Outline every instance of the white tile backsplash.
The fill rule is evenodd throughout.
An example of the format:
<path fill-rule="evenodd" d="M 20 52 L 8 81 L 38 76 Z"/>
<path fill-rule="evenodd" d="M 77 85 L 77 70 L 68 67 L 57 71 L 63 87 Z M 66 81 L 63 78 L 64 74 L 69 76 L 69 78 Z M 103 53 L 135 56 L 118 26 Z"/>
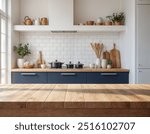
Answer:
<path fill-rule="evenodd" d="M 113 43 L 116 43 L 118 47 L 120 44 L 120 34 L 118 33 L 58 33 L 38 32 L 30 33 L 28 32 L 23 32 L 25 33 L 20 33 L 20 42 L 23 43 L 30 43 L 30 47 L 32 52 L 32 54 L 26 58 L 34 63 L 37 59 L 38 57 L 38 51 L 42 51 L 43 53 L 44 59 L 45 59 L 47 63 L 55 60 L 56 59 L 63 62 L 67 63 L 70 61 L 74 62 L 72 63 L 76 63 L 79 61 L 83 63 L 87 66 L 91 63 L 94 63 L 96 58 L 96 57 L 90 45 L 90 43 L 95 42 L 101 42 L 103 43 L 105 47 L 104 50 L 108 50 L 112 49 L 113 45 Z"/>

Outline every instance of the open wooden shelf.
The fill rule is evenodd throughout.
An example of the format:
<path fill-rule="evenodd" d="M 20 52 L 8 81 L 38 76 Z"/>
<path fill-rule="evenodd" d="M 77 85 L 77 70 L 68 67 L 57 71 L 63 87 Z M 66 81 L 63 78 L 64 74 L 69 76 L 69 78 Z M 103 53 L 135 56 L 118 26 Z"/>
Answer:
<path fill-rule="evenodd" d="M 126 26 L 82 26 L 76 25 L 72 26 L 56 27 L 52 27 L 48 25 L 49 26 L 33 26 L 19 25 L 15 25 L 14 27 L 14 31 L 23 32 L 37 32 L 35 31 L 44 32 L 64 32 L 62 31 L 67 32 L 76 32 L 74 31 L 79 32 L 124 32 L 126 30 Z"/>

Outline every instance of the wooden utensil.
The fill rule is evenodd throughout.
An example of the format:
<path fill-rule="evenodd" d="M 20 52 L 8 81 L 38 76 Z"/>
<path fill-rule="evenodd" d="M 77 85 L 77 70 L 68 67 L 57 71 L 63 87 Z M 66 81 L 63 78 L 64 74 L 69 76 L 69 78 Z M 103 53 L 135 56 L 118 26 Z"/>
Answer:
<path fill-rule="evenodd" d="M 98 58 L 101 58 L 102 52 L 104 47 L 103 43 L 98 45 L 100 46 L 99 52 L 99 56 L 101 57 Z"/>
<path fill-rule="evenodd" d="M 116 44 L 114 44 L 114 48 L 110 51 L 110 59 L 112 62 L 112 68 L 121 68 L 121 64 L 120 51 L 116 49 Z"/>
<path fill-rule="evenodd" d="M 104 51 L 103 54 L 103 59 L 111 60 L 110 59 L 110 53 L 108 51 Z"/>
<path fill-rule="evenodd" d="M 41 66 L 41 64 L 45 64 L 45 60 L 43 58 L 42 51 L 39 51 L 39 57 L 36 63 L 38 68 L 42 67 Z"/>
<path fill-rule="evenodd" d="M 97 57 L 97 58 L 101 58 L 101 54 L 103 49 L 103 44 L 97 43 L 93 43 L 95 44 L 91 43 L 91 46 L 95 53 Z"/>

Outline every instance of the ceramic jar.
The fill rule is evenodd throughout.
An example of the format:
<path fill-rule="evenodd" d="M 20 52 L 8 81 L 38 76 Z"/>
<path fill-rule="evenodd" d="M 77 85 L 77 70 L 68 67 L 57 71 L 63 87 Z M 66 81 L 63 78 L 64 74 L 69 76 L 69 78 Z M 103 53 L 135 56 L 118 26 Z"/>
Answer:
<path fill-rule="evenodd" d="M 102 59 L 102 68 L 105 68 L 103 69 L 107 68 L 107 60 L 106 59 Z"/>
<path fill-rule="evenodd" d="M 96 22 L 97 25 L 102 25 L 103 23 L 103 18 L 101 17 L 99 17 Z"/>
<path fill-rule="evenodd" d="M 41 22 L 40 20 L 41 25 L 48 25 L 48 19 L 45 17 L 41 18 Z"/>

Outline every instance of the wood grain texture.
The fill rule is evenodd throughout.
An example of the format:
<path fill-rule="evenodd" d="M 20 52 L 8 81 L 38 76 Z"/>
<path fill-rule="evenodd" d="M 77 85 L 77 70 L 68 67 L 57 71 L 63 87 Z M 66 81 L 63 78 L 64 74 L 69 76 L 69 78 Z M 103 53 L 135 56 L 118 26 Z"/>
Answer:
<path fill-rule="evenodd" d="M 32 69 L 12 69 L 11 72 L 129 72 L 129 70 L 127 69 L 120 69 L 116 68 L 108 69 L 101 69 L 103 68 L 99 69 L 98 68 L 96 69 L 92 68 L 94 69 L 89 68 L 77 69 L 64 69 L 66 68 L 60 69 L 46 69 L 34 68 Z"/>
<path fill-rule="evenodd" d="M 9 109 L 0 109 L 0 116 L 11 117 L 150 117 L 150 109 L 105 109 L 101 108 L 95 109 L 78 109 L 72 108 L 74 109 L 33 109 L 15 109 L 10 111 Z"/>
<path fill-rule="evenodd" d="M 104 51 L 103 54 L 103 59 L 111 60 L 110 59 L 110 53 L 108 51 Z"/>
<path fill-rule="evenodd" d="M 68 88 L 65 99 L 65 103 L 64 108 L 84 108 L 84 101 L 85 103 L 83 91 L 81 87 L 81 85 L 68 85 Z"/>
<path fill-rule="evenodd" d="M 110 59 L 112 62 L 112 67 L 115 68 L 121 68 L 121 59 L 120 52 L 117 48 L 116 50 L 116 44 L 114 44 L 114 48 L 110 51 Z"/>
<path fill-rule="evenodd" d="M 150 85 L 109 85 L 85 84 L 77 84 L 79 85 L 71 84 L 63 84 L 31 85 L 27 85 L 0 85 L 0 116 L 85 116 L 143 116 L 150 116 Z"/>
<path fill-rule="evenodd" d="M 57 108 L 64 108 L 64 106 L 65 98 L 68 86 L 69 85 L 55 85 L 54 89 L 53 90 L 46 99 L 45 101 L 46 103 L 44 105 L 46 109 Z"/>

